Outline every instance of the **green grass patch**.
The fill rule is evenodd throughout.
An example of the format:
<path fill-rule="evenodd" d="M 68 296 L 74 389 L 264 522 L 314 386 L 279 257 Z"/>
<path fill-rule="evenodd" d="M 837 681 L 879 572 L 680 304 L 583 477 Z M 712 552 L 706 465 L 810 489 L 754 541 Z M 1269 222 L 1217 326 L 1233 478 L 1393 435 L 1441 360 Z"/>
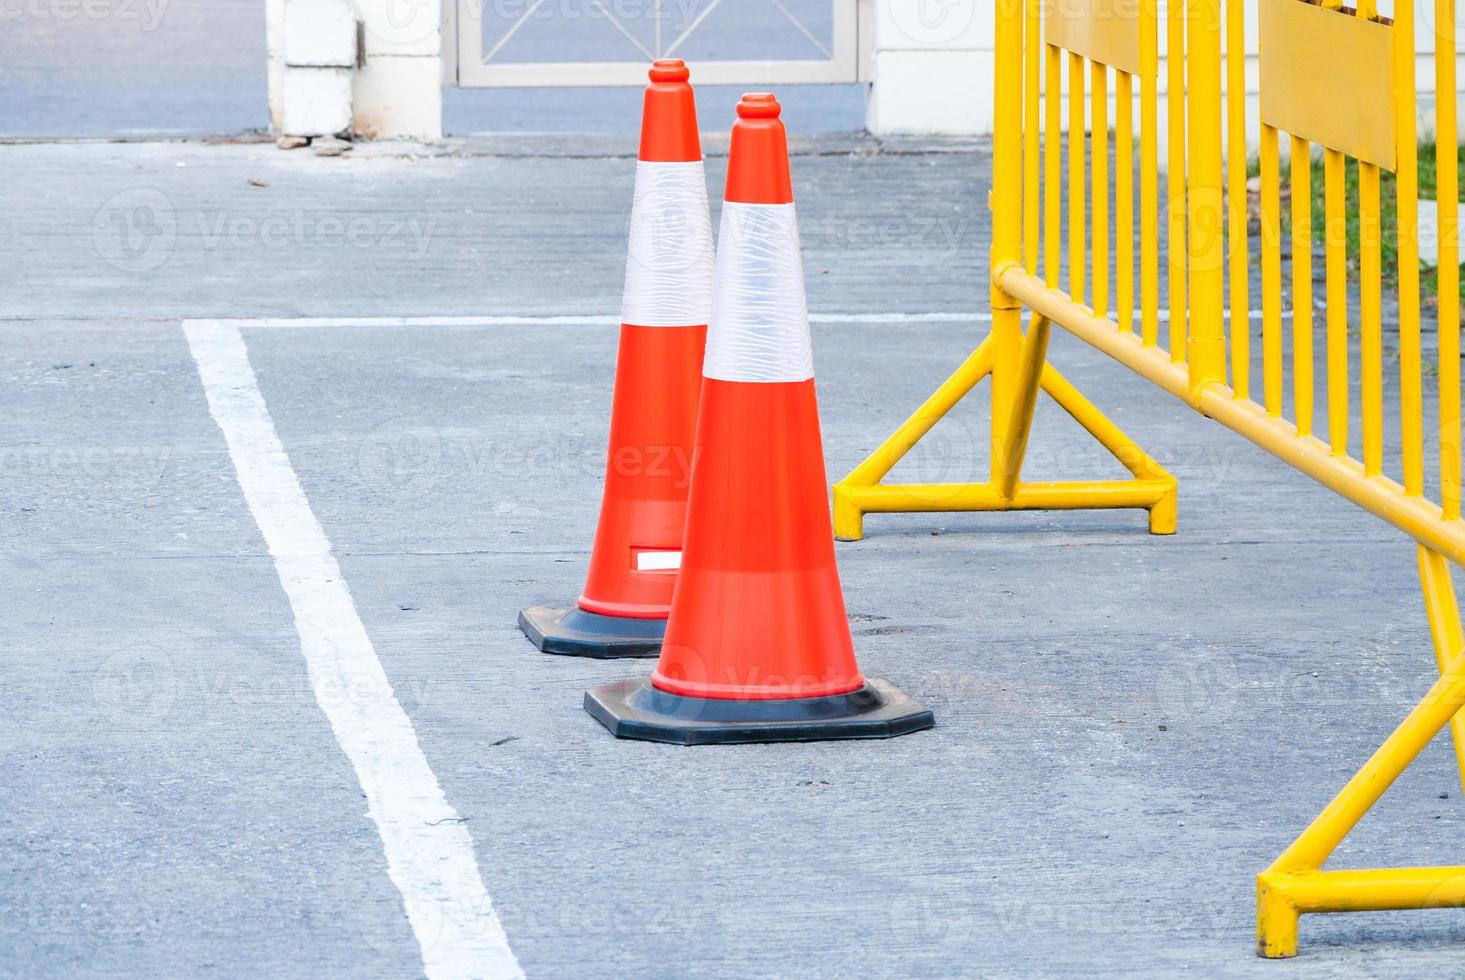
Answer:
<path fill-rule="evenodd" d="M 1380 220 L 1383 279 L 1386 287 L 1396 287 L 1398 276 L 1398 241 L 1396 183 L 1394 174 L 1383 170 L 1380 174 Z M 1345 178 L 1347 265 L 1350 281 L 1357 281 L 1359 273 L 1359 167 L 1357 161 L 1348 158 L 1345 163 Z M 1325 167 L 1320 154 L 1314 157 L 1311 167 L 1311 199 L 1312 237 L 1315 249 L 1320 249 L 1324 240 L 1326 215 L 1325 206 Z M 1436 199 L 1436 157 L 1434 140 L 1419 142 L 1418 171 L 1420 200 Z M 1421 302 L 1428 311 L 1437 308 L 1437 269 L 1420 263 Z M 1290 168 L 1284 161 L 1281 166 L 1281 185 L 1290 193 Z M 1282 208 L 1283 235 L 1290 235 L 1290 206 Z M 1248 161 L 1248 177 L 1260 174 L 1259 159 L 1253 155 Z M 1465 174 L 1465 144 L 1456 149 L 1462 173 Z M 1465 302 L 1465 275 L 1461 275 L 1461 297 Z M 1465 186 L 1459 189 L 1459 201 L 1465 201 Z"/>

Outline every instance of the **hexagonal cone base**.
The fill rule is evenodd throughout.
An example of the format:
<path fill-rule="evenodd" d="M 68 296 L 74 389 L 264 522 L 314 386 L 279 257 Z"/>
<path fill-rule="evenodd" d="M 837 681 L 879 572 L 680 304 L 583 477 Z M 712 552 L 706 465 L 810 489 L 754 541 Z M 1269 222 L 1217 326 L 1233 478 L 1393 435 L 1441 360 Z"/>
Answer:
<path fill-rule="evenodd" d="M 696 698 L 670 694 L 653 688 L 649 681 L 626 681 L 586 691 L 584 708 L 617 737 L 685 745 L 888 738 L 930 728 L 935 724 L 932 712 L 884 681 L 869 679 L 862 688 L 849 694 L 801 699 L 769 700 L 733 700 Z"/>
<path fill-rule="evenodd" d="M 666 620 L 606 616 L 585 611 L 574 605 L 564 608 L 542 606 L 523 609 L 519 616 L 518 625 L 528 638 L 542 651 L 547 653 L 603 659 L 655 657 L 659 655 L 665 631 Z"/>

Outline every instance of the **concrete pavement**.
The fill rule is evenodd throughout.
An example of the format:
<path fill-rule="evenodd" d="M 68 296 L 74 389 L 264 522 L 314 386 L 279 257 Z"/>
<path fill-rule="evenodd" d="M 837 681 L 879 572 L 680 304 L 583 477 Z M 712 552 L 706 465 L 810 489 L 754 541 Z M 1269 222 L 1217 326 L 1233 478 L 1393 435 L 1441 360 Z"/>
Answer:
<path fill-rule="evenodd" d="M 529 976 L 883 976 L 1440 974 L 1454 968 L 1465 933 L 1454 911 L 1304 919 L 1302 958 L 1265 964 L 1252 956 L 1253 878 L 1307 822 L 1431 683 L 1433 663 L 1408 541 L 1066 336 L 1055 337 L 1052 361 L 1181 478 L 1180 534 L 1154 539 L 1137 513 L 869 517 L 869 538 L 838 550 L 861 665 L 933 707 L 936 730 L 887 742 L 679 749 L 613 740 L 579 709 L 582 690 L 650 667 L 540 656 L 513 627 L 521 605 L 573 593 L 581 581 L 598 494 L 615 335 L 613 323 L 362 326 L 359 317 L 611 315 L 617 310 L 632 164 L 620 142 L 369 149 L 336 161 L 254 145 L 9 147 L 0 357 L 0 561 L 11 589 L 0 686 L 0 855 L 0 975 L 408 975 L 422 962 L 355 776 L 316 702 L 289 607 L 209 411 L 179 323 L 203 316 L 337 316 L 328 328 L 242 328 L 261 396 L 424 755 L 464 825 L 513 952 Z M 983 336 L 986 157 L 978 151 L 831 140 L 806 144 L 795 166 L 830 479 L 856 464 Z M 1439 743 L 1404 777 L 1336 857 L 1337 865 L 1456 863 L 1461 793 L 1448 748 Z M 985 395 L 979 391 L 902 468 L 916 478 L 959 480 L 985 471 Z M 1044 403 L 1032 443 L 1031 477 L 1116 474 L 1073 423 Z M 839 313 L 971 313 L 973 322 L 841 322 Z"/>

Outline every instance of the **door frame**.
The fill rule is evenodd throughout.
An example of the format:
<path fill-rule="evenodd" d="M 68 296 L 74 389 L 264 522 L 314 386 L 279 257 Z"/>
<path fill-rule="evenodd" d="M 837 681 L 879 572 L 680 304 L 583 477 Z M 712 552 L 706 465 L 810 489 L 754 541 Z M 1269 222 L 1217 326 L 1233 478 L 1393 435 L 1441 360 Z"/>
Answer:
<path fill-rule="evenodd" d="M 639 86 L 646 84 L 645 61 L 601 62 L 483 63 L 482 0 L 443 0 L 444 83 L 464 88 L 511 87 Z M 695 82 L 706 85 L 837 84 L 869 81 L 873 50 L 872 0 L 834 0 L 833 43 L 829 59 L 707 60 L 695 63 Z M 716 0 L 720 3 L 740 0 Z"/>

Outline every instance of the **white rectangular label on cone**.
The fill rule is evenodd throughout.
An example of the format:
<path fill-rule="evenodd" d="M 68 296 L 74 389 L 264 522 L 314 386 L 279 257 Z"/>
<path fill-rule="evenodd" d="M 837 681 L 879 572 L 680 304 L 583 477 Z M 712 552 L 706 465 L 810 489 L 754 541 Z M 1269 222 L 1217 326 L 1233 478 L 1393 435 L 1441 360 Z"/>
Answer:
<path fill-rule="evenodd" d="M 680 568 L 682 552 L 678 551 L 636 551 L 635 556 L 635 566 L 637 571 L 674 571 Z"/>

